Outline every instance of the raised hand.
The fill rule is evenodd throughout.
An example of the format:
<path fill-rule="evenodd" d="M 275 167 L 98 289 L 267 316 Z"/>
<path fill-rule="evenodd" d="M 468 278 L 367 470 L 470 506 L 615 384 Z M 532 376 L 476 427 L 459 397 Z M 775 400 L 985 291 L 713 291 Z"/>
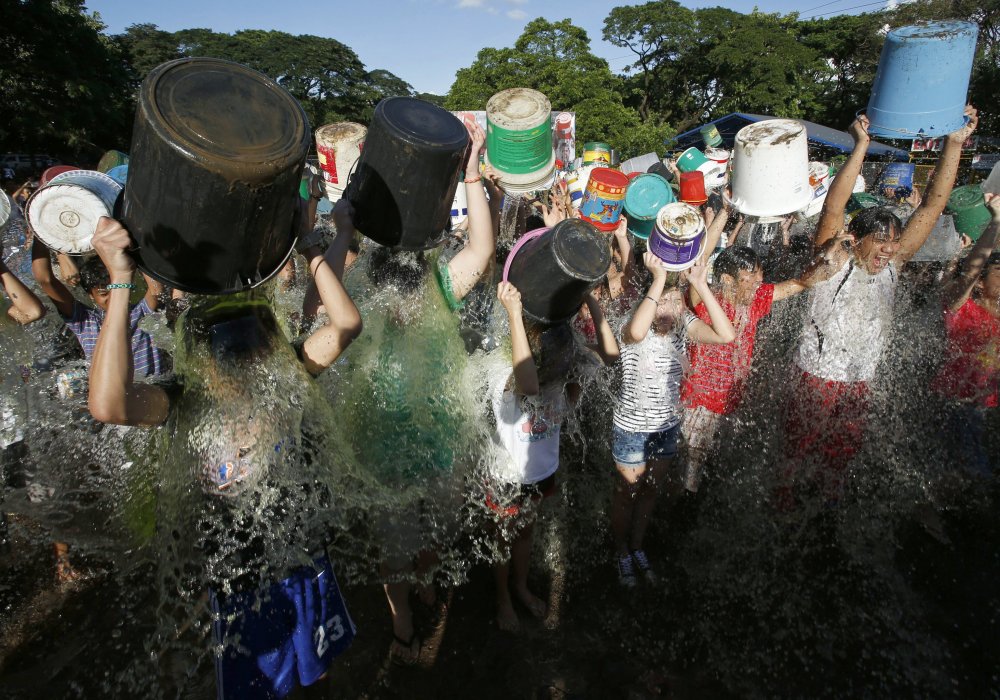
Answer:
<path fill-rule="evenodd" d="M 651 272 L 655 280 L 665 278 L 667 271 L 663 266 L 661 260 L 654 254 L 647 251 L 643 256 L 643 263 L 647 270 Z"/>
<path fill-rule="evenodd" d="M 969 120 L 959 129 L 948 135 L 948 139 L 963 143 L 974 133 L 978 125 L 978 110 L 970 104 L 965 107 L 964 114 Z"/>
<path fill-rule="evenodd" d="M 497 290 L 497 294 L 498 298 L 511 317 L 519 317 L 522 311 L 522 307 L 521 294 L 514 285 L 509 282 L 499 282 Z"/>
<path fill-rule="evenodd" d="M 132 257 L 127 252 L 133 242 L 128 231 L 116 220 L 106 217 L 101 217 L 98 221 L 92 243 L 94 248 L 111 275 L 113 281 L 117 278 L 131 278 L 135 268 L 135 263 Z"/>
<path fill-rule="evenodd" d="M 856 144 L 866 144 L 870 142 L 871 138 L 869 134 L 870 122 L 868 118 L 865 114 L 861 114 L 851 124 L 847 130 Z"/>

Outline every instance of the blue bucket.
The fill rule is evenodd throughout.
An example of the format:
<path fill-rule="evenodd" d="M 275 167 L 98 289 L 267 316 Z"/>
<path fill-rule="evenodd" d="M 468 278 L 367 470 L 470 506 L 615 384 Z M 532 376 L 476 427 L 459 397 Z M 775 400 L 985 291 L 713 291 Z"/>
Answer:
<path fill-rule="evenodd" d="M 871 123 L 869 132 L 872 136 L 902 139 L 944 136 L 961 128 L 965 122 L 964 111 L 977 40 L 978 26 L 972 22 L 944 21 L 903 27 L 890 31 L 886 37 L 866 113 Z"/>
<path fill-rule="evenodd" d="M 889 163 L 878 180 L 878 190 L 879 194 L 891 200 L 903 200 L 912 194 L 915 165 L 911 163 Z"/>
<path fill-rule="evenodd" d="M 655 174 L 642 174 L 633 179 L 626 190 L 624 201 L 624 209 L 628 222 L 628 230 L 637 238 L 648 239 L 653 230 L 658 212 L 666 205 L 676 201 L 673 191 L 668 182 L 660 176 Z"/>
<path fill-rule="evenodd" d="M 123 186 L 126 184 L 128 169 L 128 164 L 123 164 L 110 169 L 106 174 L 118 183 Z"/>

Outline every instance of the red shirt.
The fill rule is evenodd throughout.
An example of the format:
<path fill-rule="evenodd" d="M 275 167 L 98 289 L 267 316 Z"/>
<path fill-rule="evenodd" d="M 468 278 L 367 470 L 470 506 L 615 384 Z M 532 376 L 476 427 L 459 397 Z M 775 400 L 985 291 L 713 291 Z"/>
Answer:
<path fill-rule="evenodd" d="M 762 284 L 749 305 L 741 308 L 740 319 L 734 305 L 718 297 L 720 305 L 734 326 L 737 336 L 733 344 L 719 345 L 691 343 L 689 347 L 690 359 L 690 373 L 682 391 L 682 398 L 689 407 L 703 406 L 714 413 L 729 414 L 736 410 L 741 400 L 742 388 L 750 370 L 758 323 L 772 311 L 774 284 Z M 711 324 L 710 317 L 703 301 L 696 306 L 695 313 L 704 322 Z"/>
<path fill-rule="evenodd" d="M 945 328 L 948 340 L 945 363 L 932 383 L 933 389 L 948 398 L 975 403 L 983 407 L 992 408 L 998 405 L 997 382 L 1000 366 L 1000 321 L 970 298 L 956 311 L 945 311 Z"/>

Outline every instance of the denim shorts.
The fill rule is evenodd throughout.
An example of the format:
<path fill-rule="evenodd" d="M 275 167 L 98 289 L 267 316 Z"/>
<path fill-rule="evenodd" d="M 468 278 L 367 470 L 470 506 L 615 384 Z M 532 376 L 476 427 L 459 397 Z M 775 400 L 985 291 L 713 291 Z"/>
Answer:
<path fill-rule="evenodd" d="M 680 424 L 665 430 L 651 433 L 632 432 L 613 427 L 612 455 L 616 463 L 625 466 L 641 467 L 649 460 L 666 460 L 676 455 L 680 430 Z"/>

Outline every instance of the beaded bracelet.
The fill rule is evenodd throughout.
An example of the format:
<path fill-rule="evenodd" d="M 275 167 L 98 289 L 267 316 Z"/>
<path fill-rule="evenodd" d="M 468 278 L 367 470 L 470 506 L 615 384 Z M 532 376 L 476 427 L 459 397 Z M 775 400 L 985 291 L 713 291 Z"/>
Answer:
<path fill-rule="evenodd" d="M 122 289 L 135 290 L 135 284 L 131 283 L 112 283 L 107 285 L 106 285 L 105 289 L 109 290 L 118 289 Z"/>
<path fill-rule="evenodd" d="M 470 179 L 465 179 L 462 181 L 466 184 L 474 184 L 481 181 L 482 177 L 481 176 L 477 176 L 477 177 Z"/>

